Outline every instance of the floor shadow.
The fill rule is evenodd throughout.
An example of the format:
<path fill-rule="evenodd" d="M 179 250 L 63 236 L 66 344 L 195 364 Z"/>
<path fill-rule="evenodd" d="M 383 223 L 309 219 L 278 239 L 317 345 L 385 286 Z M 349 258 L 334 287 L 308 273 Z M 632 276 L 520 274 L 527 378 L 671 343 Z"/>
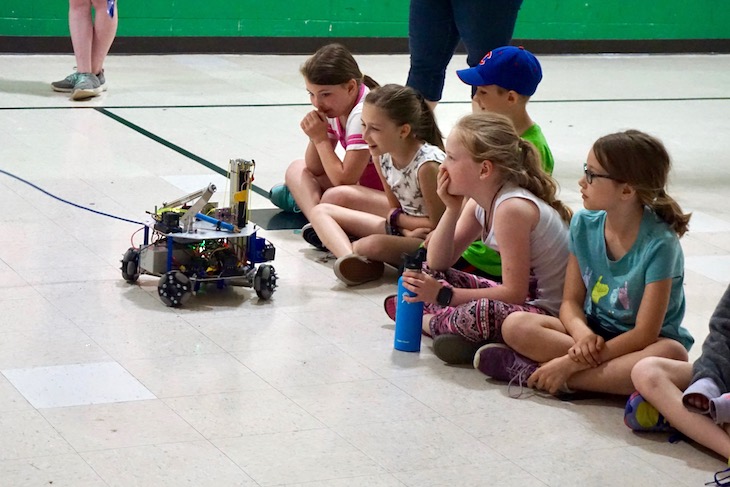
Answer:
<path fill-rule="evenodd" d="M 46 98 L 50 97 L 69 96 L 63 93 L 54 92 L 51 87 L 49 82 L 20 80 L 10 79 L 0 77 L 0 92 L 16 94 L 37 96 Z"/>
<path fill-rule="evenodd" d="M 297 213 L 285 212 L 277 208 L 278 209 L 261 209 L 251 210 L 250 215 L 250 220 L 267 230 L 301 229 L 308 221 L 302 213 Z"/>

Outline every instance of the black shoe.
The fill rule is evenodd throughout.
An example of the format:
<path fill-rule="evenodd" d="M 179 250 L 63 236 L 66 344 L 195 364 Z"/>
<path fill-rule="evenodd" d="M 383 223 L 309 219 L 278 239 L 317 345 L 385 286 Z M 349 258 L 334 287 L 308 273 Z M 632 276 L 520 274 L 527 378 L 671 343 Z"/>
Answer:
<path fill-rule="evenodd" d="M 434 354 L 440 359 L 448 364 L 457 365 L 473 364 L 474 356 L 477 351 L 483 343 L 473 342 L 468 340 L 460 335 L 454 334 L 445 334 L 436 336 L 433 341 L 433 346 Z"/>
<path fill-rule="evenodd" d="M 303 226 L 301 231 L 303 239 L 311 245 L 321 251 L 327 251 L 329 250 L 325 247 L 311 224 L 312 223 L 308 223 Z"/>

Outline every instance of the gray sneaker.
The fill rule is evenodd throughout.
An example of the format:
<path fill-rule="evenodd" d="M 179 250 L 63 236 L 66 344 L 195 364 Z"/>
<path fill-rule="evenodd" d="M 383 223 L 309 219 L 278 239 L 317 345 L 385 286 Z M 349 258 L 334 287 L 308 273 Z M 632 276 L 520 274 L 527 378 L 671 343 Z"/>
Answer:
<path fill-rule="evenodd" d="M 106 81 L 105 80 L 104 69 L 103 69 L 96 75 L 99 80 L 100 84 L 100 87 L 102 91 L 107 91 Z"/>
<path fill-rule="evenodd" d="M 79 73 L 74 72 L 62 80 L 58 81 L 51 82 L 52 89 L 57 92 L 70 93 L 73 91 Z"/>
<path fill-rule="evenodd" d="M 69 93 L 73 92 L 79 74 L 78 72 L 74 72 L 62 80 L 58 81 L 51 82 L 52 89 L 57 92 Z M 102 69 L 97 75 L 102 91 L 106 91 L 107 89 L 105 79 L 104 70 Z"/>
<path fill-rule="evenodd" d="M 97 96 L 103 91 L 98 77 L 91 73 L 78 73 L 71 98 L 74 100 L 83 100 Z"/>

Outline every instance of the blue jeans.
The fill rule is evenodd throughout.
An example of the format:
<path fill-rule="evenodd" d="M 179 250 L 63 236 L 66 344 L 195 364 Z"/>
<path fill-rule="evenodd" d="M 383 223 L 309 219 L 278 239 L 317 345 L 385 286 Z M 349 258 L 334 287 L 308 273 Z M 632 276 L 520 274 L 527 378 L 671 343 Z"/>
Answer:
<path fill-rule="evenodd" d="M 409 22 L 409 46 L 411 61 L 407 84 L 421 92 L 427 100 L 437 101 L 441 99 L 447 67 L 460 40 L 464 42 L 467 52 L 467 64 L 472 67 L 478 64 L 487 52 L 510 43 L 522 0 L 411 0 Z M 473 87 L 472 97 L 475 91 Z"/>

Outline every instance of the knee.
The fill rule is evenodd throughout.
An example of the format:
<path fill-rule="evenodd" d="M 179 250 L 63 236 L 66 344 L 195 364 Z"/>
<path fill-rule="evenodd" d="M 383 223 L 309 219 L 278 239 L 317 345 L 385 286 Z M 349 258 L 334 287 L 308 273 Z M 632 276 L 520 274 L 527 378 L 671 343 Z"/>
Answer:
<path fill-rule="evenodd" d="M 502 336 L 506 344 L 510 345 L 518 341 L 521 337 L 525 337 L 529 327 L 525 322 L 525 318 L 530 314 L 525 312 L 516 312 L 508 315 L 503 322 L 501 330 Z"/>
<path fill-rule="evenodd" d="M 687 362 L 689 357 L 687 351 L 684 346 L 677 341 L 672 339 L 663 340 L 664 349 L 664 353 L 662 353 L 662 356 L 674 360 Z"/>
<path fill-rule="evenodd" d="M 323 194 L 321 202 L 326 203 L 332 204 L 338 206 L 347 207 L 347 202 L 348 200 L 347 195 L 349 187 L 345 186 L 336 186 L 327 189 Z"/>
<path fill-rule="evenodd" d="M 663 368 L 662 363 L 665 359 L 658 357 L 646 357 L 635 364 L 631 372 L 631 379 L 637 390 L 644 393 L 657 387 L 662 378 L 666 375 Z"/>
<path fill-rule="evenodd" d="M 89 15 L 91 15 L 90 9 L 92 5 L 92 0 L 69 0 L 69 8 L 73 10 L 85 10 L 89 12 Z M 103 7 L 106 8 L 106 2 Z"/>
<path fill-rule="evenodd" d="M 332 205 L 320 203 L 314 206 L 310 211 L 310 220 L 314 221 L 327 216 L 331 214 Z"/>
<path fill-rule="evenodd" d="M 377 239 L 373 235 L 369 236 L 363 237 L 353 242 L 353 252 L 359 255 L 367 257 L 375 255 L 378 251 Z"/>
<path fill-rule="evenodd" d="M 287 169 L 285 173 L 285 184 L 290 187 L 300 181 L 306 168 L 303 158 L 292 162 Z"/>

